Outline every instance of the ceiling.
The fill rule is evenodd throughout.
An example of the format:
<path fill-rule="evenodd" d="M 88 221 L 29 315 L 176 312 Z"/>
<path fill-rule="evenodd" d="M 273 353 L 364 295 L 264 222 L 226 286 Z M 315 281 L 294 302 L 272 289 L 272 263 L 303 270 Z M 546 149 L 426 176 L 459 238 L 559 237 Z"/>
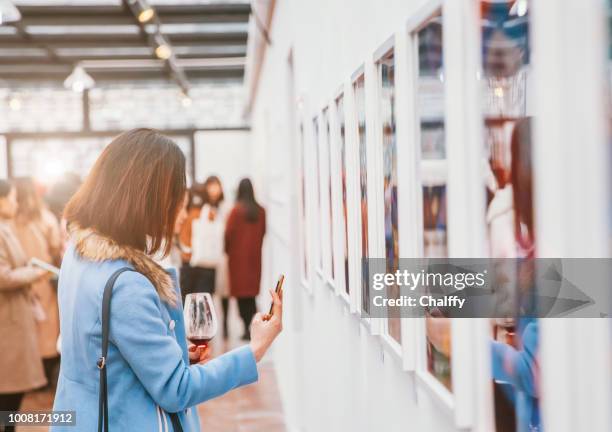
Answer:
<path fill-rule="evenodd" d="M 135 81 L 166 79 L 175 81 L 185 90 L 198 81 L 216 79 L 243 79 L 249 18 L 251 8 L 249 0 L 147 0 L 145 5 L 154 8 L 154 18 L 144 24 L 139 22 L 137 0 L 12 0 L 22 16 L 20 21 L 0 26 L 0 80 L 15 82 L 50 81 L 63 82 L 78 63 L 98 82 Z M 155 52 L 161 41 L 172 50 L 169 58 L 160 58 Z"/>

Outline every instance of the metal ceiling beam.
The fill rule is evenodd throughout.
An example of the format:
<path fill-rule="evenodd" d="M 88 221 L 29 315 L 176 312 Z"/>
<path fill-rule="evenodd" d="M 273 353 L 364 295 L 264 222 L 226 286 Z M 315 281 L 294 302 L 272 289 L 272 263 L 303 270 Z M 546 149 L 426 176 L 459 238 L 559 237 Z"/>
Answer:
<path fill-rule="evenodd" d="M 165 68 L 169 77 L 175 81 L 185 94 L 189 94 L 190 84 L 184 70 L 176 63 L 176 55 L 172 49 L 171 43 L 161 31 L 161 23 L 156 11 L 153 16 L 152 20 L 146 23 L 141 23 L 138 19 L 139 11 L 135 2 L 128 0 L 121 0 L 125 10 L 132 15 L 134 21 L 138 26 L 143 37 L 154 50 L 163 45 L 167 46 L 170 50 L 170 56 L 165 59 Z M 156 27 L 156 32 L 152 34 L 146 31 L 146 26 L 152 24 Z"/>
<path fill-rule="evenodd" d="M 89 15 L 112 14 L 123 15 L 123 9 L 121 5 L 82 5 L 19 5 L 18 8 L 23 16 L 61 16 L 74 15 L 78 16 Z M 160 16 L 182 14 L 213 15 L 249 15 L 251 10 L 250 4 L 246 3 L 229 4 L 225 3 L 211 4 L 178 4 L 153 5 L 156 11 Z"/>
<path fill-rule="evenodd" d="M 73 48 L 106 48 L 141 47 L 145 46 L 136 37 L 136 40 L 129 40 L 125 38 L 103 41 L 98 39 L 82 40 L 73 37 L 65 40 L 53 41 L 46 41 L 46 45 L 54 49 Z M 244 40 L 238 40 L 226 39 L 192 39 L 181 40 L 173 43 L 173 47 L 177 48 L 202 47 L 220 48 L 228 46 L 245 46 L 246 50 L 246 34 Z M 24 41 L 8 40 L 0 35 L 0 48 L 28 49 L 34 47 L 32 41 Z"/>
<path fill-rule="evenodd" d="M 25 26 L 40 25 L 49 26 L 93 25 L 109 24 L 114 25 L 128 25 L 133 24 L 133 20 L 130 16 L 104 13 L 106 14 L 76 15 L 45 15 L 23 16 L 21 22 Z M 160 20 L 166 24 L 185 24 L 220 23 L 244 23 L 248 22 L 248 15 L 244 14 L 227 14 L 209 15 L 187 14 L 159 14 Z"/>
<path fill-rule="evenodd" d="M 30 65 L 29 69 L 23 69 L 19 67 L 6 69 L 0 64 L 0 81 L 9 82 L 29 82 L 33 83 L 46 82 L 56 82 L 60 84 L 64 81 L 67 75 L 72 71 L 71 67 L 66 68 L 61 65 L 53 65 L 53 67 L 38 67 L 34 68 Z M 156 70 L 144 70 L 121 71 L 115 70 L 87 72 L 99 83 L 106 82 L 129 81 L 143 81 L 162 80 L 167 81 L 168 77 L 167 72 L 158 69 Z M 196 70 L 188 70 L 184 73 L 190 82 L 217 80 L 227 80 L 225 79 L 240 81 L 243 79 L 244 73 L 242 68 L 216 68 L 207 70 L 200 69 Z"/>

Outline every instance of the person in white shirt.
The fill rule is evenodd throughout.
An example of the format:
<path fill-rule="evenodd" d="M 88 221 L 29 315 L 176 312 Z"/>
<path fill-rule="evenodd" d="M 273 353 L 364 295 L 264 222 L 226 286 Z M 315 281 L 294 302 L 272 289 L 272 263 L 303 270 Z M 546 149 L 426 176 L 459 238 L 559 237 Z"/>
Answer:
<path fill-rule="evenodd" d="M 211 294 L 217 293 L 222 298 L 224 335 L 227 336 L 227 315 L 229 300 L 227 295 L 226 268 L 226 258 L 224 250 L 224 232 L 229 209 L 225 203 L 223 189 L 220 179 L 216 176 L 209 176 L 203 184 L 194 185 L 192 189 L 193 200 L 186 226 L 187 235 L 190 242 L 191 253 L 188 257 L 188 271 L 187 284 L 183 288 L 183 295 L 195 292 L 207 292 Z"/>

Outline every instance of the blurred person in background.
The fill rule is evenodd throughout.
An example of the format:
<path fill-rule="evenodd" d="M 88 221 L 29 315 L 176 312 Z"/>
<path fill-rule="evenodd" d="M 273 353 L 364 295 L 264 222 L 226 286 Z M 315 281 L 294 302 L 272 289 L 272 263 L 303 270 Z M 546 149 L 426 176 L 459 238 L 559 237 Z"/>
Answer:
<path fill-rule="evenodd" d="M 108 374 L 108 429 L 119 431 L 158 431 L 178 417 L 184 431 L 200 431 L 196 405 L 236 388 L 258 380 L 257 364 L 282 329 L 282 313 L 281 298 L 273 292 L 274 314 L 270 316 L 256 316 L 251 327 L 252 339 L 249 345 L 237 348 L 211 360 L 209 347 L 188 349 L 179 286 L 174 278 L 150 258 L 159 252 L 167 254 L 186 192 L 185 158 L 179 147 L 167 137 L 152 129 L 134 129 L 119 135 L 102 152 L 84 183 L 67 205 L 64 213 L 72 238 L 62 261 L 59 292 L 62 361 L 54 405 L 54 411 L 76 410 L 77 424 L 54 426 L 50 430 L 71 432 L 96 430 L 99 417 L 99 385 L 102 370 Z M 101 314 L 103 293 L 110 277 L 125 267 L 134 270 L 121 273 L 112 287 L 112 305 L 109 316 L 109 342 L 107 355 L 102 359 L 102 331 Z"/>
<path fill-rule="evenodd" d="M 17 193 L 15 188 L 8 180 L 0 180 L 0 411 L 18 411 L 25 392 L 44 387 L 47 382 L 45 376 L 37 339 L 36 318 L 42 312 L 31 292 L 31 285 L 47 277 L 47 271 L 27 265 L 28 259 L 15 233 L 14 220 L 17 213 Z M 13 431 L 14 427 L 6 426 L 4 431 Z"/>
<path fill-rule="evenodd" d="M 185 252 L 185 248 L 181 243 L 179 236 L 184 225 L 188 218 L 188 213 L 187 208 L 189 197 L 188 191 L 184 195 L 184 200 L 176 220 L 170 250 L 167 255 L 160 253 L 156 254 L 153 258 L 162 268 L 169 269 L 173 269 L 180 275 L 180 271 L 182 264 L 182 256 Z"/>
<path fill-rule="evenodd" d="M 56 182 L 52 186 L 47 192 L 44 199 L 50 211 L 54 214 L 60 225 L 60 236 L 61 248 L 59 256 L 63 256 L 64 249 L 68 239 L 68 233 L 66 228 L 66 224 L 63 218 L 63 212 L 64 208 L 70 199 L 81 185 L 82 181 L 79 175 L 75 173 L 66 173 L 63 177 Z M 52 282 L 56 283 L 55 278 Z"/>
<path fill-rule="evenodd" d="M 17 193 L 18 210 L 15 220 L 15 228 L 17 236 L 28 260 L 35 257 L 43 261 L 54 265 L 59 263 L 61 246 L 59 222 L 56 218 L 44 205 L 37 191 L 34 181 L 30 178 L 17 178 L 14 182 Z M 57 368 L 59 364 L 59 354 L 57 350 L 57 341 L 59 334 L 59 314 L 57 302 L 57 294 L 50 275 L 32 284 L 32 294 L 40 305 L 43 313 L 37 321 L 39 351 L 43 359 L 46 377 L 50 387 L 55 386 Z"/>
<path fill-rule="evenodd" d="M 239 184 L 236 203 L 228 218 L 225 234 L 225 250 L 228 256 L 229 282 L 231 297 L 237 297 L 240 315 L 244 324 L 245 332 L 242 339 L 250 340 L 249 324 L 256 312 L 256 306 L 255 297 L 259 294 L 261 277 L 261 268 L 263 239 L 266 231 L 266 217 L 265 210 L 256 201 L 252 184 L 250 180 L 246 178 L 241 180 Z"/>
<path fill-rule="evenodd" d="M 224 233 L 229 210 L 224 198 L 224 192 L 220 179 L 213 175 L 208 177 L 204 183 L 193 185 L 192 192 L 196 198 L 193 203 L 183 230 L 184 239 L 190 248 L 188 285 L 183 291 L 183 295 L 196 292 L 216 293 L 220 296 L 223 310 L 223 333 L 226 338 L 228 334 L 227 318 L 229 306 L 229 299 L 227 293 L 227 283 L 225 275 L 227 266 L 224 248 Z"/>

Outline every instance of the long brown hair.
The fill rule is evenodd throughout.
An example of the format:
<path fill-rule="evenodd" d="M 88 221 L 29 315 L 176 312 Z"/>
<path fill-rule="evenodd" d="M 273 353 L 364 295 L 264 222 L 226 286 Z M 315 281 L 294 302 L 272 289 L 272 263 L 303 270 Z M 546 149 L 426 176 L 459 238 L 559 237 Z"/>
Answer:
<path fill-rule="evenodd" d="M 254 190 L 251 181 L 247 178 L 243 178 L 240 182 L 238 187 L 237 198 L 237 203 L 243 205 L 246 211 L 246 217 L 247 221 L 253 223 L 257 221 L 259 217 L 260 210 L 260 206 L 257 202 L 254 195 Z"/>
<path fill-rule="evenodd" d="M 127 131 L 115 138 L 104 150 L 97 160 L 86 180 L 66 206 L 64 216 L 70 226 L 74 224 L 84 228 L 90 228 L 110 238 L 120 245 L 129 246 L 152 255 L 164 248 L 163 253 L 167 255 L 172 244 L 175 221 L 186 190 L 185 159 L 180 149 L 172 140 L 155 130 L 142 128 Z"/>
<path fill-rule="evenodd" d="M 34 181 L 29 177 L 20 177 L 13 180 L 16 188 L 18 205 L 17 218 L 22 221 L 29 222 L 40 219 L 42 212 L 43 205 L 42 200 L 37 191 Z"/>
<path fill-rule="evenodd" d="M 206 179 L 204 183 L 198 183 L 193 185 L 191 189 L 192 197 L 192 202 L 191 207 L 200 208 L 207 204 L 213 207 L 218 207 L 224 199 L 224 194 L 222 184 L 218 176 L 212 175 Z M 217 200 L 213 201 L 208 193 L 208 186 L 215 183 L 219 186 L 220 190 L 220 194 Z"/>

